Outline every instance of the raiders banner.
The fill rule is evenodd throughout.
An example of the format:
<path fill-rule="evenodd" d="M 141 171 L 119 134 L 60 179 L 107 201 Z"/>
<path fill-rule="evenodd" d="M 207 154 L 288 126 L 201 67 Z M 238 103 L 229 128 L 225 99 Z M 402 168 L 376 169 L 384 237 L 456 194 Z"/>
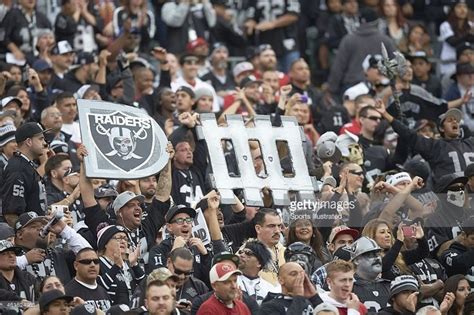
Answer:
<path fill-rule="evenodd" d="M 164 133 L 153 118 L 143 111 L 134 107 L 101 101 L 97 101 L 78 99 L 78 104 L 80 128 L 83 142 L 89 150 L 89 155 L 85 160 L 86 177 L 98 178 L 133 179 L 146 177 L 158 173 L 167 163 L 169 155 L 166 151 L 167 139 Z"/>

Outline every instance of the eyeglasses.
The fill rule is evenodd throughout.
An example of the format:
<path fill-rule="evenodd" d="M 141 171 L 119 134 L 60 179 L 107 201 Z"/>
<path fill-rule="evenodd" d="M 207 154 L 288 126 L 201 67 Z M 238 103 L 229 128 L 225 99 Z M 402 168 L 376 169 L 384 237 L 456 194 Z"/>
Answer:
<path fill-rule="evenodd" d="M 175 223 L 179 225 L 183 225 L 184 223 L 191 224 L 193 222 L 193 218 L 189 217 L 190 218 L 180 218 L 170 221 L 170 223 Z"/>
<path fill-rule="evenodd" d="M 374 121 L 381 121 L 381 117 L 375 116 L 364 116 L 364 117 Z"/>
<path fill-rule="evenodd" d="M 100 261 L 99 259 L 81 259 L 83 260 L 78 260 L 78 263 L 85 265 L 90 265 L 91 263 L 95 263 L 93 264 L 98 265 Z"/>
<path fill-rule="evenodd" d="M 362 171 L 349 170 L 349 173 L 357 176 L 363 176 L 364 174 L 364 172 Z"/>
<path fill-rule="evenodd" d="M 238 254 L 245 254 L 247 256 L 255 256 L 255 253 L 251 250 L 247 248 L 243 248 L 245 249 L 240 249 L 238 252 Z"/>
<path fill-rule="evenodd" d="M 173 263 L 174 274 L 179 275 L 177 276 L 181 275 L 188 276 L 192 274 L 193 272 L 193 270 L 188 271 L 184 271 L 179 269 L 174 266 L 174 265 Z"/>

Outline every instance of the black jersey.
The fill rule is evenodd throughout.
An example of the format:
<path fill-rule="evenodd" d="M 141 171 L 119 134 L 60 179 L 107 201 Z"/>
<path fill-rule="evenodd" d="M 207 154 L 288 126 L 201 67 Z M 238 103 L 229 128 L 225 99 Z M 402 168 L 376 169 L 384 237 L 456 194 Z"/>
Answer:
<path fill-rule="evenodd" d="M 201 174 L 193 165 L 190 169 L 186 170 L 180 170 L 174 167 L 173 166 L 172 173 L 172 188 L 171 195 L 175 204 L 190 206 L 192 207 L 200 201 L 207 192 L 206 191 L 204 179 Z"/>
<path fill-rule="evenodd" d="M 392 126 L 395 132 L 399 134 L 400 140 L 413 148 L 415 153 L 418 153 L 428 162 L 433 173 L 433 181 L 436 188 L 436 181 L 444 175 L 462 172 L 469 164 L 474 163 L 474 137 L 470 137 L 465 139 L 457 138 L 459 139 L 432 139 L 417 135 L 414 130 L 411 130 L 401 123 L 400 121 L 394 120 Z"/>
<path fill-rule="evenodd" d="M 360 278 L 356 275 L 354 284 L 353 288 L 353 292 L 357 295 L 359 299 L 366 307 L 368 311 L 368 314 L 377 314 L 380 310 L 386 306 L 389 300 L 390 292 L 390 281 L 383 279 L 377 279 L 373 281 L 367 281 Z"/>
<path fill-rule="evenodd" d="M 250 2 L 249 8 L 247 10 L 247 17 L 256 21 L 257 23 L 267 21 L 267 22 L 272 21 L 286 14 L 300 15 L 300 4 L 298 0 L 282 0 L 278 1 L 262 0 L 256 0 Z M 281 56 L 290 51 L 294 51 L 298 49 L 297 36 L 297 23 L 292 24 L 287 26 L 265 31 L 261 31 L 258 35 L 259 44 L 260 43 L 270 44 L 274 50 L 277 56 Z"/>
<path fill-rule="evenodd" d="M 447 250 L 443 253 L 441 257 L 441 261 L 446 270 L 447 276 L 452 276 L 458 274 L 464 275 L 469 282 L 471 286 L 474 286 L 474 248 L 468 248 L 460 243 L 458 242 L 453 242 Z"/>
<path fill-rule="evenodd" d="M 47 208 L 47 201 L 45 185 L 43 179 L 36 170 L 36 165 L 23 154 L 17 153 L 9 161 L 3 172 L 2 185 L 2 214 L 13 214 L 20 215 L 27 211 L 34 211 L 40 216 L 44 215 Z"/>
<path fill-rule="evenodd" d="M 105 312 L 111 307 L 111 301 L 105 289 L 97 284 L 92 286 L 90 285 L 86 286 L 85 284 L 78 282 L 75 278 L 65 285 L 65 290 L 66 294 L 71 296 L 78 297 L 82 298 L 86 303 L 86 304 L 90 304 L 101 310 Z"/>
<path fill-rule="evenodd" d="M 419 278 L 424 284 L 431 284 L 439 280 L 446 281 L 447 277 L 444 267 L 437 260 L 429 258 L 425 258 L 409 266 L 414 276 Z M 439 307 L 438 301 L 433 297 L 425 297 L 418 302 L 420 307 L 431 305 Z"/>
<path fill-rule="evenodd" d="M 448 108 L 448 104 L 445 100 L 437 98 L 421 87 L 417 85 L 411 85 L 409 89 L 402 90 L 402 94 L 400 96 L 400 109 L 404 116 L 404 123 L 411 128 L 413 128 L 417 120 L 426 119 L 437 122 L 438 116 L 446 112 Z M 392 96 L 386 111 L 395 117 L 400 118 L 394 104 L 394 100 Z"/>

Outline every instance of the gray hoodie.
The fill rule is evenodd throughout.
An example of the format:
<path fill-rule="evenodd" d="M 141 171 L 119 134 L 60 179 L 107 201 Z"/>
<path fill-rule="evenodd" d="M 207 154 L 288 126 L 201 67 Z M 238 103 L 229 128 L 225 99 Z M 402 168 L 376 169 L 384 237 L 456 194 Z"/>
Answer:
<path fill-rule="evenodd" d="M 334 61 L 332 64 L 330 75 L 328 81 L 330 92 L 335 95 L 340 94 L 347 88 L 356 84 L 364 80 L 364 72 L 362 66 L 364 60 L 368 54 L 381 54 L 381 44 L 383 41 L 391 59 L 393 53 L 396 49 L 395 45 L 390 37 L 380 33 L 376 22 L 362 24 L 353 34 L 346 35 L 342 40 L 340 44 Z"/>

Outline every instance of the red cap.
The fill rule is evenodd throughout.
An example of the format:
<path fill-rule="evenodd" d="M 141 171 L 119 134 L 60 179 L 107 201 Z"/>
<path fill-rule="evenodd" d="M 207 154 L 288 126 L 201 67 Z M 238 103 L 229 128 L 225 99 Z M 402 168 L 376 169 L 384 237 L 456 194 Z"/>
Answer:
<path fill-rule="evenodd" d="M 240 270 L 236 269 L 236 265 L 225 262 L 219 262 L 212 267 L 209 275 L 211 284 L 219 281 L 225 281 L 233 275 L 235 274 L 240 275 L 242 274 Z"/>
<path fill-rule="evenodd" d="M 198 38 L 187 43 L 186 47 L 186 51 L 189 52 L 193 52 L 194 49 L 200 46 L 207 46 L 208 44 L 204 38 L 198 37 Z"/>

